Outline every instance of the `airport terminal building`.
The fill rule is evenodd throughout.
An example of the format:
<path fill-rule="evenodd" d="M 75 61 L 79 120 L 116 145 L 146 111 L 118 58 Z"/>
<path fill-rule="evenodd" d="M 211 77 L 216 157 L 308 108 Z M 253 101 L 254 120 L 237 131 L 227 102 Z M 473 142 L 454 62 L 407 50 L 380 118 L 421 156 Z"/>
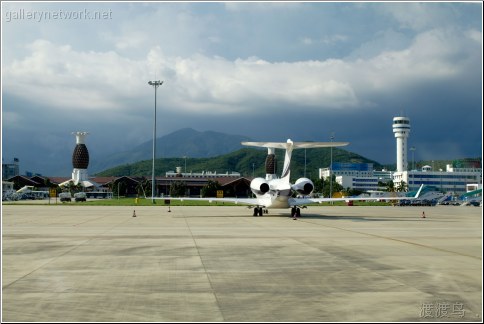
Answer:
<path fill-rule="evenodd" d="M 336 182 L 345 188 L 355 189 L 363 191 L 378 190 L 378 182 L 381 181 L 374 173 L 373 167 L 373 163 L 347 163 L 333 162 L 331 168 L 319 168 L 319 177 L 325 179 L 334 173 Z"/>
<path fill-rule="evenodd" d="M 394 135 L 396 139 L 396 171 L 389 171 L 385 170 L 379 171 L 373 170 L 373 163 L 334 163 L 328 168 L 319 168 L 319 177 L 325 179 L 334 173 L 336 182 L 346 188 L 368 191 L 378 190 L 378 182 L 384 182 L 393 181 L 395 187 L 399 187 L 403 181 L 407 186 L 409 191 L 416 191 L 422 185 L 431 186 L 444 193 L 450 192 L 456 195 L 461 195 L 472 190 L 472 188 L 482 188 L 482 159 L 468 159 L 456 160 L 446 166 L 446 170 L 435 170 L 430 166 L 426 165 L 419 170 L 408 170 L 408 139 L 411 129 L 410 119 L 407 117 L 394 117 L 392 127 Z M 410 151 L 415 151 L 415 147 L 410 147 Z"/>
<path fill-rule="evenodd" d="M 463 194 L 467 192 L 472 188 L 479 187 L 482 183 L 482 170 L 475 161 L 471 165 L 465 160 L 459 160 L 447 165 L 446 170 L 433 171 L 431 166 L 424 166 L 421 170 L 401 171 L 403 172 L 385 170 L 379 171 L 373 170 L 373 163 L 333 163 L 331 168 L 319 168 L 319 174 L 320 178 L 326 179 L 331 173 L 335 175 L 336 182 L 345 188 L 355 189 L 363 191 L 369 191 L 378 190 L 378 182 L 386 182 L 393 180 L 395 187 L 398 187 L 403 180 L 406 183 L 409 191 L 416 191 L 421 185 L 432 186 L 444 193 L 451 192 L 457 195 Z M 458 166 L 467 166 L 465 167 L 456 167 Z"/>
<path fill-rule="evenodd" d="M 335 181 L 345 188 L 355 189 L 363 191 L 367 191 L 378 190 L 378 182 L 387 182 L 392 180 L 397 188 L 402 181 L 406 183 L 409 191 L 416 191 L 421 185 L 432 186 L 445 193 L 450 192 L 459 195 L 466 193 L 472 188 L 478 188 L 482 183 L 482 168 L 457 168 L 448 163 L 446 170 L 433 171 L 431 166 L 426 165 L 420 170 L 402 171 L 404 172 L 392 171 L 374 171 L 372 163 L 333 163 L 332 171 L 328 168 L 323 168 L 319 169 L 319 177 L 325 179 L 332 173 L 335 175 Z"/>
<path fill-rule="evenodd" d="M 421 170 L 415 170 L 396 172 L 393 175 L 394 183 L 398 184 L 402 181 L 408 184 L 409 191 L 418 190 L 421 184 L 438 188 L 441 192 L 452 192 L 456 194 L 463 194 L 467 192 L 470 185 L 477 185 L 482 184 L 482 168 L 477 164 L 473 161 L 473 165 L 467 164 L 465 166 L 466 160 L 459 160 L 447 165 L 445 170 L 434 171 L 431 166 L 423 166 Z M 462 165 L 467 167 L 457 167 Z"/>

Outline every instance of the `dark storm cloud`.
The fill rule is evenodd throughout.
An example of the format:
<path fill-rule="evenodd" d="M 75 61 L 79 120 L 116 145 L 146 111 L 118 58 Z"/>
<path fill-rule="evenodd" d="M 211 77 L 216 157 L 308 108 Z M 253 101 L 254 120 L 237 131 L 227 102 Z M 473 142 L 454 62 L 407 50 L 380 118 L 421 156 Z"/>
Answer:
<path fill-rule="evenodd" d="M 316 3 L 197 3 L 113 3 L 43 3 L 10 4 L 3 8 L 2 20 L 6 10 L 112 10 L 112 18 L 101 21 L 12 21 L 3 24 L 2 108 L 3 154 L 6 158 L 21 157 L 23 169 L 44 173 L 70 174 L 70 155 L 74 142 L 73 131 L 88 131 L 87 144 L 93 155 L 100 156 L 125 150 L 151 139 L 154 93 L 147 80 L 161 79 L 165 81 L 158 91 L 158 136 L 186 127 L 245 135 L 260 140 L 328 140 L 333 131 L 337 140 L 350 142 L 348 149 L 383 163 L 393 163 L 395 156 L 395 142 L 391 128 L 392 117 L 403 114 L 411 118 L 412 128 L 409 143 L 417 148 L 416 159 L 438 159 L 480 155 L 482 148 L 482 33 L 481 4 L 473 3 Z"/>

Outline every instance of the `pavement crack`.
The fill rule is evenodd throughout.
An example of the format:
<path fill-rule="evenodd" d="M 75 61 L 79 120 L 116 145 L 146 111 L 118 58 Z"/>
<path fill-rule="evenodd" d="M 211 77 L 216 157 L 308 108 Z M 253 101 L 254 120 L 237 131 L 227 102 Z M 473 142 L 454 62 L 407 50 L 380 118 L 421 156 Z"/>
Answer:
<path fill-rule="evenodd" d="M 214 297 L 221 316 L 222 317 L 222 321 L 226 321 L 225 317 L 224 316 L 220 302 L 215 289 L 214 289 L 212 281 L 210 277 L 210 275 L 204 262 L 199 247 L 186 217 L 183 217 L 185 221 L 187 227 L 190 233 L 190 235 L 193 241 L 194 246 L 203 268 L 210 286 L 211 293 L 212 293 Z"/>

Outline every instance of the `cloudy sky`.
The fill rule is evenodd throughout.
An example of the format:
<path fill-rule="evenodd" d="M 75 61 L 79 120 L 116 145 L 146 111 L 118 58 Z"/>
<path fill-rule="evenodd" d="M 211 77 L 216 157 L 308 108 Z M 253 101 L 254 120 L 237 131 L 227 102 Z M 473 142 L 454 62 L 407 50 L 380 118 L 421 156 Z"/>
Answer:
<path fill-rule="evenodd" d="M 482 156 L 482 6 L 480 2 L 458 3 L 297 3 L 155 3 L 100 3 L 96 2 L 56 3 L 2 2 L 2 158 L 7 163 L 15 157 L 20 159 L 21 169 L 49 175 L 70 175 L 70 158 L 75 142 L 72 131 L 88 131 L 87 144 L 92 159 L 131 148 L 152 138 L 154 102 L 154 89 L 146 83 L 150 80 L 164 80 L 158 91 L 157 135 L 162 136 L 182 128 L 190 127 L 200 131 L 210 130 L 249 136 L 256 140 L 329 141 L 332 131 L 337 141 L 349 141 L 347 149 L 382 163 L 395 163 L 395 141 L 392 131 L 392 118 L 403 114 L 411 119 L 410 145 L 416 147 L 415 160 L 450 159 Z"/>

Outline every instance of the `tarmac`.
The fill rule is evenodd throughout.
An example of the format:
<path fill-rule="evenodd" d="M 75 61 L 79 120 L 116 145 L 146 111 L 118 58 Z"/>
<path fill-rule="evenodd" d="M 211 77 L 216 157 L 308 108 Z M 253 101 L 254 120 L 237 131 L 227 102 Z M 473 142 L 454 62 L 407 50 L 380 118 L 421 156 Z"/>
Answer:
<path fill-rule="evenodd" d="M 277 210 L 262 217 L 253 217 L 251 210 L 241 206 L 171 207 L 169 212 L 167 206 L 125 207 L 2 205 L 2 322 L 317 322 L 457 322 L 482 322 L 482 207 L 439 206 L 435 207 L 407 207 L 317 206 L 302 210 L 302 217 L 295 221 L 289 217 L 289 210 Z"/>

